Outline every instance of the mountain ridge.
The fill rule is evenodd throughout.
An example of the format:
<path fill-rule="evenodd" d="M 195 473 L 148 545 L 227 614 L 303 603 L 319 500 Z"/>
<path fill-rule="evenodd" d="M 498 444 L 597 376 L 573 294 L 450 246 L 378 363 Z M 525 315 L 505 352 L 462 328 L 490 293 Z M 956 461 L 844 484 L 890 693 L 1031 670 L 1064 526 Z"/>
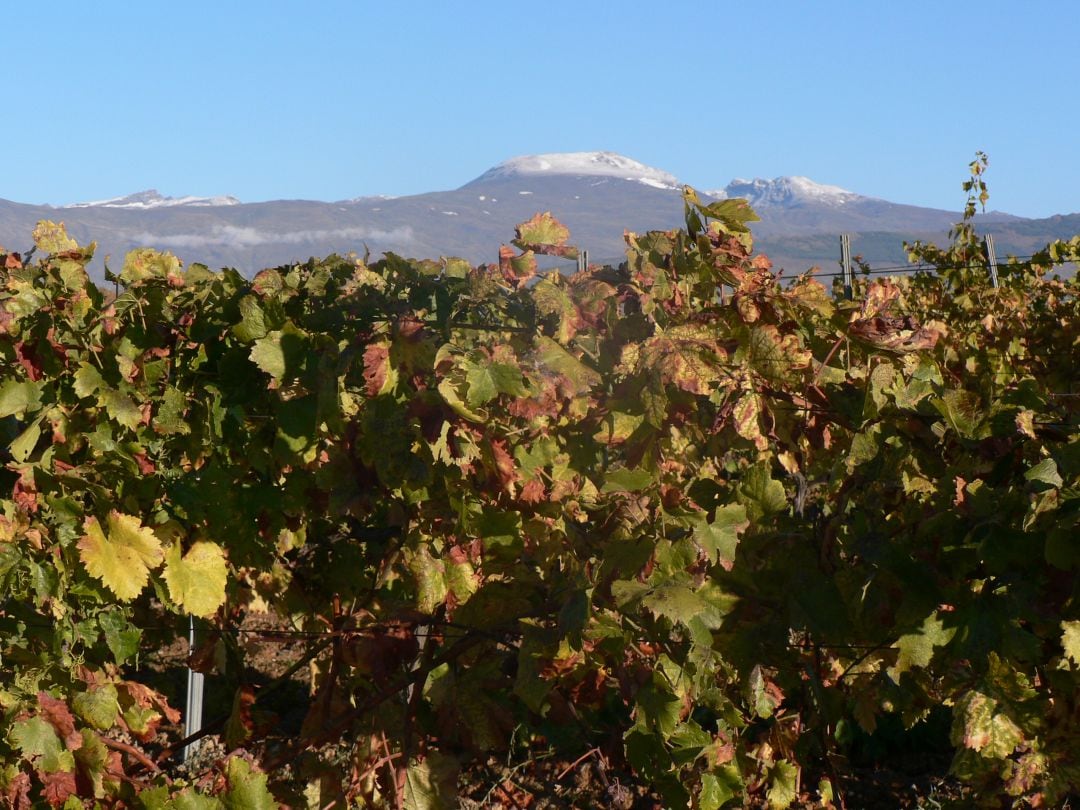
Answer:
<path fill-rule="evenodd" d="M 0 200 L 0 244 L 16 249 L 27 246 L 35 223 L 41 219 L 63 219 L 76 240 L 99 242 L 99 257 L 92 266 L 93 273 L 103 275 L 103 256 L 111 254 L 114 267 L 131 248 L 146 246 L 173 251 L 185 261 L 235 267 L 245 273 L 334 253 L 392 252 L 418 258 L 456 255 L 475 263 L 497 260 L 499 245 L 512 239 L 515 226 L 539 211 L 550 211 L 571 229 L 571 242 L 589 251 L 594 260 L 618 261 L 625 248 L 623 232 L 677 228 L 683 224 L 682 183 L 672 174 L 610 151 L 524 155 L 501 162 L 456 189 L 403 196 L 372 195 L 334 202 L 302 200 L 242 202 L 231 197 L 167 197 L 154 190 L 73 206 L 36 206 Z M 748 198 L 763 219 L 752 226 L 757 247 L 790 271 L 801 272 L 813 264 L 835 266 L 838 250 L 827 247 L 839 233 L 854 233 L 853 250 L 871 262 L 896 263 L 904 238 L 942 241 L 961 213 L 890 202 L 797 176 L 734 181 L 707 196 Z M 1000 254 L 1029 252 L 1040 244 L 1080 232 L 1080 214 L 1035 220 L 993 213 L 978 216 L 980 227 L 993 227 Z M 868 234 L 863 246 L 857 234 Z"/>

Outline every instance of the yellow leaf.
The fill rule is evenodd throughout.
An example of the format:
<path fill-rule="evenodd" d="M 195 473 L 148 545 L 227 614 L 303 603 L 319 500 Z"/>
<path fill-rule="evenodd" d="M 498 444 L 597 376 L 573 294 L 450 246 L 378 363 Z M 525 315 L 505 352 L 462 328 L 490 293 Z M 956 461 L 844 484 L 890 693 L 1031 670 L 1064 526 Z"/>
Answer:
<path fill-rule="evenodd" d="M 138 595 L 147 584 L 149 571 L 161 563 L 163 556 L 160 542 L 151 530 L 141 524 L 138 518 L 114 511 L 109 514 L 107 521 L 108 531 L 107 536 L 96 518 L 91 517 L 86 520 L 84 526 L 85 534 L 78 542 L 80 557 L 91 576 L 101 580 L 120 600 L 127 601 Z"/>
<path fill-rule="evenodd" d="M 172 599 L 191 614 L 202 617 L 209 617 L 224 603 L 226 595 L 227 568 L 223 551 L 217 544 L 209 541 L 196 541 L 186 553 L 182 555 L 180 543 L 171 544 L 165 556 L 164 578 Z"/>

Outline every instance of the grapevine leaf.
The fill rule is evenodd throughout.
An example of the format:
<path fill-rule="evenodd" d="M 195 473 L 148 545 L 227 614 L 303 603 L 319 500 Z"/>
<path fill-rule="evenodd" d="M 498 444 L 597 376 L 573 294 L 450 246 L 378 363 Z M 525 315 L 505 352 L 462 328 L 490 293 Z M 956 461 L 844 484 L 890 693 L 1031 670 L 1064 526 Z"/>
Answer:
<path fill-rule="evenodd" d="M 980 753 L 985 757 L 993 759 L 1003 759 L 1010 756 L 1023 739 L 1023 735 L 1019 727 L 1006 715 L 997 711 L 998 701 L 978 691 L 971 691 L 964 696 L 954 710 L 953 733 L 953 742 Z"/>
<path fill-rule="evenodd" d="M 545 277 L 533 288 L 532 296 L 538 310 L 542 315 L 555 317 L 557 325 L 555 335 L 558 342 L 564 345 L 573 338 L 577 330 L 576 318 L 577 310 L 562 281 L 562 277 L 557 273 L 551 273 Z"/>
<path fill-rule="evenodd" d="M 270 330 L 266 317 L 258 299 L 254 296 L 248 295 L 241 299 L 239 306 L 242 321 L 233 327 L 233 333 L 241 342 L 250 343 L 258 339 L 264 338 Z"/>
<path fill-rule="evenodd" d="M 120 712 L 117 690 L 113 684 L 107 683 L 94 687 L 87 691 L 76 694 L 72 702 L 73 708 L 78 716 L 95 728 L 102 731 L 107 730 L 113 726 Z"/>
<path fill-rule="evenodd" d="M 913 668 L 925 668 L 930 664 L 936 648 L 947 645 L 956 633 L 956 627 L 946 628 L 936 611 L 926 618 L 922 625 L 917 631 L 901 636 L 897 642 L 898 653 L 896 663 L 888 672 L 894 680 L 898 680 L 901 674 Z"/>
<path fill-rule="evenodd" d="M 192 788 L 186 788 L 170 799 L 166 796 L 166 800 L 159 806 L 164 810 L 221 810 L 224 806 L 222 801 L 215 797 L 203 795 Z M 140 801 L 144 798 L 146 791 L 139 794 Z M 156 810 L 148 806 L 146 810 Z"/>
<path fill-rule="evenodd" d="M 157 567 L 163 559 L 160 541 L 149 528 L 142 526 L 138 518 L 114 511 L 108 517 L 108 535 L 104 531 L 95 517 L 88 517 L 84 524 L 85 535 L 78 541 L 80 556 L 90 575 L 102 581 L 122 601 L 129 601 L 139 594 L 147 583 L 150 570 Z"/>
<path fill-rule="evenodd" d="M 115 609 L 110 611 L 99 614 L 97 618 L 98 624 L 102 631 L 106 644 L 113 655 L 117 663 L 123 663 L 135 656 L 138 651 L 141 638 L 141 631 L 130 624 L 121 610 Z"/>
<path fill-rule="evenodd" d="M 13 724 L 10 734 L 12 742 L 28 759 L 34 759 L 41 770 L 47 773 L 74 770 L 74 759 L 70 751 L 66 750 L 58 734 L 51 724 L 43 716 L 35 716 Z"/>
<path fill-rule="evenodd" d="M 267 775 L 254 771 L 250 763 L 240 757 L 233 757 L 227 763 L 226 772 L 229 788 L 221 797 L 222 804 L 228 810 L 277 810 L 278 804 L 267 788 Z"/>
<path fill-rule="evenodd" d="M 746 507 L 748 516 L 752 521 L 784 511 L 787 507 L 787 499 L 783 484 L 771 478 L 770 469 L 768 463 L 758 463 L 748 468 L 743 474 L 738 491 L 738 499 Z"/>
<path fill-rule="evenodd" d="M 32 237 L 38 249 L 45 254 L 54 255 L 77 249 L 78 245 L 76 241 L 67 235 L 64 224 L 47 220 L 43 220 L 38 222 L 32 233 Z"/>
<path fill-rule="evenodd" d="M 406 772 L 403 806 L 407 810 L 447 810 L 458 805 L 455 798 L 457 763 L 452 758 L 432 752 L 422 761 L 411 762 Z"/>
<path fill-rule="evenodd" d="M 153 423 L 153 428 L 156 432 L 167 435 L 184 435 L 191 433 L 191 428 L 186 421 L 185 416 L 187 409 L 187 399 L 183 391 L 170 385 L 164 392 Z"/>
<path fill-rule="evenodd" d="M 941 397 L 932 399 L 931 403 L 945 419 L 948 425 L 961 437 L 971 439 L 979 438 L 978 432 L 983 419 L 983 412 L 981 408 L 981 401 L 978 395 L 968 391 L 951 389 L 944 392 Z"/>
<path fill-rule="evenodd" d="M 1075 664 L 1080 666 L 1080 621 L 1061 621 L 1062 632 L 1061 641 L 1065 656 Z"/>
<path fill-rule="evenodd" d="M 466 358 L 462 364 L 468 386 L 466 397 L 467 402 L 470 407 L 482 405 L 494 399 L 500 394 L 506 394 L 513 397 L 521 397 L 527 394 L 520 369 L 512 365 L 498 362 L 475 362 Z"/>
<path fill-rule="evenodd" d="M 779 760 L 769 770 L 769 788 L 767 792 L 767 798 L 770 810 L 784 810 L 793 804 L 797 798 L 798 767 L 786 760 Z"/>
<path fill-rule="evenodd" d="M 1061 488 L 1064 483 L 1057 466 L 1056 462 L 1051 458 L 1047 458 L 1031 468 L 1024 475 L 1025 480 L 1045 484 L 1051 487 Z"/>
<path fill-rule="evenodd" d="M 718 609 L 709 603 L 687 585 L 670 584 L 657 587 L 643 597 L 641 603 L 655 614 L 687 626 L 694 618 L 703 621 L 707 627 L 717 627 L 721 623 L 722 617 Z"/>
<path fill-rule="evenodd" d="M 718 810 L 733 799 L 740 795 L 742 791 L 742 782 L 737 768 L 729 765 L 710 773 L 703 774 L 697 801 L 699 810 Z"/>
<path fill-rule="evenodd" d="M 0 388 L 0 418 L 15 415 L 20 416 L 27 411 L 34 411 L 41 405 L 42 386 L 40 382 L 22 381 L 7 379 Z"/>
<path fill-rule="evenodd" d="M 730 564 L 734 562 L 739 536 L 749 525 L 746 507 L 741 504 L 730 504 L 717 509 L 714 520 L 710 523 L 703 516 L 694 520 L 694 538 L 697 543 L 706 553 L 712 561 Z"/>
<path fill-rule="evenodd" d="M 148 279 L 181 279 L 180 262 L 172 253 L 162 252 L 149 248 L 140 248 L 131 251 L 126 254 L 120 277 L 121 282 L 130 286 L 136 285 Z"/>
<path fill-rule="evenodd" d="M 90 397 L 106 386 L 99 370 L 93 364 L 83 361 L 73 376 L 73 388 L 77 396 L 81 398 Z"/>
<path fill-rule="evenodd" d="M 9 446 L 10 453 L 15 461 L 21 463 L 26 461 L 36 447 L 41 435 L 41 419 L 34 419 Z"/>
<path fill-rule="evenodd" d="M 544 366 L 561 375 L 568 380 L 574 391 L 578 393 L 585 391 L 600 383 L 600 375 L 582 362 L 553 340 L 545 336 L 541 336 L 536 339 L 539 360 Z"/>
<path fill-rule="evenodd" d="M 115 389 L 107 389 L 100 392 L 98 396 L 99 405 L 105 409 L 111 419 L 133 431 L 137 429 L 142 419 L 142 411 L 130 397 Z"/>
<path fill-rule="evenodd" d="M 604 482 L 601 488 L 601 493 L 626 492 L 635 492 L 645 488 L 655 481 L 656 474 L 645 469 L 627 469 L 623 468 L 610 471 L 604 476 Z"/>
<path fill-rule="evenodd" d="M 195 541 L 185 555 L 181 555 L 181 543 L 173 543 L 166 552 L 164 559 L 165 565 L 163 575 L 173 601 L 194 616 L 209 617 L 224 603 L 226 596 L 225 588 L 228 576 L 228 571 L 223 550 L 218 544 L 207 541 Z"/>
<path fill-rule="evenodd" d="M 578 253 L 577 249 L 566 244 L 569 238 L 569 230 L 548 212 L 536 214 L 529 220 L 517 226 L 513 244 L 523 250 L 530 250 L 536 253 L 554 255 L 572 259 L 577 258 Z"/>
<path fill-rule="evenodd" d="M 263 371 L 276 380 L 284 379 L 286 372 L 286 360 L 281 341 L 281 332 L 275 332 L 255 341 L 250 353 L 251 360 Z"/>

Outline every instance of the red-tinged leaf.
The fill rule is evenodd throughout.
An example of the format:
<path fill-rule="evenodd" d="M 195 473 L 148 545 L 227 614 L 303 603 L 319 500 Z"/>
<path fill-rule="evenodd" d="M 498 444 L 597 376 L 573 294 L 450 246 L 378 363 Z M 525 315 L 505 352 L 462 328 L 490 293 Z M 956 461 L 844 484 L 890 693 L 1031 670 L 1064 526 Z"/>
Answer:
<path fill-rule="evenodd" d="M 132 455 L 138 466 L 140 471 L 143 475 L 148 476 L 155 474 L 157 470 L 155 463 L 144 453 L 134 453 Z"/>
<path fill-rule="evenodd" d="M 7 784 L 3 794 L 6 806 L 12 810 L 30 810 L 32 806 L 30 795 L 31 780 L 28 773 L 20 771 L 13 776 Z"/>
<path fill-rule="evenodd" d="M 15 342 L 14 348 L 18 363 L 26 370 L 28 378 L 32 381 L 35 382 L 41 379 L 44 373 L 34 347 L 29 345 L 24 341 Z"/>
<path fill-rule="evenodd" d="M 64 741 L 69 750 L 77 750 L 82 744 L 82 735 L 76 731 L 74 717 L 66 703 L 62 700 L 54 698 L 42 690 L 37 696 L 40 715 L 46 719 Z"/>
<path fill-rule="evenodd" d="M 533 278 L 537 273 L 537 264 L 534 252 L 530 249 L 520 255 L 516 255 L 504 245 L 500 249 L 500 271 L 507 282 L 516 288 Z"/>
<path fill-rule="evenodd" d="M 53 807 L 59 807 L 65 804 L 68 798 L 77 794 L 76 777 L 74 772 L 60 770 L 55 772 L 39 774 L 43 784 L 42 791 L 42 797 Z"/>
<path fill-rule="evenodd" d="M 522 488 L 519 498 L 522 502 L 529 504 L 537 504 L 546 500 L 546 493 L 543 481 L 537 478 L 535 478 L 526 482 Z"/>
<path fill-rule="evenodd" d="M 363 354 L 365 389 L 369 397 L 374 397 L 385 391 L 388 380 L 391 379 L 389 361 L 389 343 L 374 343 L 367 346 Z"/>
<path fill-rule="evenodd" d="M 124 681 L 120 686 L 127 694 L 135 704 L 142 708 L 153 708 L 163 713 L 170 723 L 178 723 L 181 717 L 181 713 L 170 706 L 164 695 L 145 685 L 134 681 Z"/>
<path fill-rule="evenodd" d="M 521 479 L 513 458 L 506 448 L 505 441 L 494 440 L 486 444 L 490 454 L 489 466 L 497 479 L 500 489 L 513 494 L 513 484 Z M 487 454 L 485 460 L 488 461 Z"/>
<path fill-rule="evenodd" d="M 512 243 L 523 250 L 530 250 L 539 254 L 554 255 L 571 259 L 577 258 L 578 254 L 577 248 L 566 244 L 569 238 L 569 230 L 548 212 L 535 214 L 531 219 L 517 226 L 515 230 L 516 236 Z"/>

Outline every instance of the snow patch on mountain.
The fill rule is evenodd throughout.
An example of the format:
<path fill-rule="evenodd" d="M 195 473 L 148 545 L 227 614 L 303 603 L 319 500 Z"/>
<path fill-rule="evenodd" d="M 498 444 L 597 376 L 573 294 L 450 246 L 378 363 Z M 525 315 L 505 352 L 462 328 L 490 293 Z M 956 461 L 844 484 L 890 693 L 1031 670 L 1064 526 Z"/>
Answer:
<path fill-rule="evenodd" d="M 681 187 L 677 178 L 669 173 L 612 152 L 599 151 L 591 152 L 551 153 L 516 157 L 499 164 L 469 183 L 469 186 L 492 180 L 536 175 L 616 178 L 641 183 L 658 189 L 676 190 Z"/>
<path fill-rule="evenodd" d="M 126 196 L 95 201 L 74 203 L 61 207 L 68 208 L 95 208 L 148 209 L 176 207 L 213 207 L 239 205 L 241 201 L 231 196 L 198 197 L 194 196 L 171 197 L 160 194 L 157 190 L 151 189 Z"/>
<path fill-rule="evenodd" d="M 753 207 L 791 207 L 807 203 L 815 203 L 839 206 L 858 200 L 867 199 L 863 196 L 834 185 L 819 184 L 806 177 L 798 176 L 785 176 L 769 180 L 758 178 L 752 180 L 735 179 L 723 189 L 704 192 L 710 196 L 721 199 L 736 198 L 746 198 Z"/>

